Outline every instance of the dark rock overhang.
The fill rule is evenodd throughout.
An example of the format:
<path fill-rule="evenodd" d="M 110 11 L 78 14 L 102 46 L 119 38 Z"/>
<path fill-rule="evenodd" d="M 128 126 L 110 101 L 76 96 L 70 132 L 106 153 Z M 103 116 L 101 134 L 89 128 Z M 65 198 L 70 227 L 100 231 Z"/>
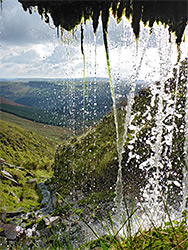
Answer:
<path fill-rule="evenodd" d="M 22 5 L 25 11 L 29 9 L 30 15 L 33 11 L 33 7 L 37 7 L 39 13 L 48 24 L 50 15 L 52 17 L 55 27 L 70 31 L 77 25 L 89 19 L 92 19 L 94 33 L 96 32 L 100 15 L 102 15 L 103 31 L 107 32 L 108 25 L 108 21 L 110 14 L 120 22 L 123 15 L 130 19 L 134 34 L 135 34 L 136 38 L 139 36 L 140 24 L 141 20 L 144 24 L 148 24 L 152 29 L 154 22 L 160 22 L 166 26 L 168 25 L 170 32 L 174 32 L 176 36 L 176 42 L 177 44 L 181 43 L 185 28 L 188 23 L 188 0 L 117 0 L 108 0 L 88 1 L 66 0 L 57 1 L 55 0 L 18 0 Z"/>

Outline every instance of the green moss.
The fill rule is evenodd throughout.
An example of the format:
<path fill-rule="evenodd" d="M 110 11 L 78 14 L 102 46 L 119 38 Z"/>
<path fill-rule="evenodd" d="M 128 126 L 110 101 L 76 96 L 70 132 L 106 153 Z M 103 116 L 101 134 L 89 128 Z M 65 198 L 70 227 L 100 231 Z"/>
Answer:
<path fill-rule="evenodd" d="M 62 29 L 71 30 L 73 29 L 84 20 L 91 19 L 93 20 L 93 28 L 95 34 L 98 24 L 98 22 L 101 12 L 103 17 L 102 23 L 107 32 L 108 22 L 108 16 L 110 11 L 117 20 L 118 24 L 124 14 L 129 20 L 132 16 L 132 26 L 136 39 L 139 35 L 140 27 L 141 20 L 144 24 L 148 23 L 151 28 L 155 21 L 163 23 L 165 26 L 169 26 L 169 32 L 175 32 L 177 37 L 176 41 L 178 45 L 181 42 L 184 31 L 187 24 L 187 1 L 140 1 L 136 0 L 130 1 L 108 1 L 104 3 L 103 1 L 82 1 L 56 2 L 52 1 L 52 2 L 47 1 L 43 2 L 39 1 L 27 1 L 19 0 L 22 4 L 24 10 L 29 10 L 30 14 L 32 13 L 32 6 L 38 6 L 38 13 L 44 18 L 47 23 L 49 22 L 49 16 L 51 16 L 53 20 L 56 27 L 61 27 Z"/>

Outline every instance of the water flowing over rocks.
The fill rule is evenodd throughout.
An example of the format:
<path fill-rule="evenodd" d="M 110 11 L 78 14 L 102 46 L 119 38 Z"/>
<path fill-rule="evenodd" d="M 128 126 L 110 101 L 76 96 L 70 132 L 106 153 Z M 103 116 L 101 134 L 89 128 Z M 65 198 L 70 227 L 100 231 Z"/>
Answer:
<path fill-rule="evenodd" d="M 68 204 L 61 200 L 57 201 L 55 196 L 49 191 L 49 187 L 44 183 L 40 183 L 36 185 L 37 180 L 35 178 L 31 178 L 28 182 L 35 185 L 40 190 L 41 196 L 41 206 L 38 208 L 34 208 L 26 213 L 22 208 L 18 208 L 17 211 L 13 211 L 9 212 L 3 209 L 0 215 L 0 248 L 4 250 L 10 245 L 15 246 L 24 244 L 31 248 L 32 250 L 34 242 L 40 249 L 46 249 L 46 247 L 53 239 L 54 234 L 56 234 L 60 242 L 66 246 L 67 246 L 67 239 L 71 240 L 71 244 L 78 248 L 78 237 L 82 243 L 86 242 L 91 239 L 95 239 L 93 233 L 88 232 L 88 228 L 84 222 L 80 220 L 79 215 L 81 215 L 87 222 L 92 224 L 93 227 L 102 233 L 104 230 L 96 217 L 103 218 L 105 211 L 104 204 L 99 204 L 97 209 L 92 210 L 90 206 L 82 206 L 78 205 L 79 198 L 77 201 L 73 196 L 72 193 L 64 197 L 67 202 L 72 205 L 76 213 L 66 205 Z M 1 167 L 6 166 L 10 166 L 1 158 Z M 11 177 L 10 181 L 12 181 L 12 176 L 5 170 L 6 176 Z M 11 168 L 16 168 L 19 172 L 20 167 L 11 165 Z M 12 191 L 10 195 L 16 196 Z M 80 198 L 84 198 L 80 192 Z M 109 209 L 113 205 L 109 204 Z M 14 185 L 18 185 L 15 181 Z M 18 200 L 18 196 L 14 198 Z"/>
<path fill-rule="evenodd" d="M 54 206 L 56 201 L 55 200 L 56 198 L 55 197 L 51 197 L 51 195 L 50 191 L 49 191 L 47 186 L 43 183 L 39 183 L 38 186 L 40 190 L 42 195 L 42 199 L 41 203 L 43 206 L 39 211 L 43 214 L 49 214 L 54 210 Z"/>

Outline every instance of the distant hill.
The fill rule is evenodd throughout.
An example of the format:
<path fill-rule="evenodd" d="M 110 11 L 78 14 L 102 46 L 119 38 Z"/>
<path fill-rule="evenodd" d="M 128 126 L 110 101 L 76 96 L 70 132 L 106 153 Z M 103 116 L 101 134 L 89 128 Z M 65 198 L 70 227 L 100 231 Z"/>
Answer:
<path fill-rule="evenodd" d="M 54 121 L 54 114 L 50 112 L 46 112 L 43 110 L 33 108 L 22 105 L 23 106 L 12 105 L 4 103 L 1 103 L 0 108 L 0 110 L 11 114 L 16 115 L 20 117 L 25 118 L 32 121 L 42 123 L 55 125 L 59 125 L 60 124 L 60 120 L 56 121 Z"/>
<path fill-rule="evenodd" d="M 12 101 L 2 97 L 0 97 L 0 104 L 8 104 L 14 106 L 23 107 L 27 107 L 23 105 Z"/>
<path fill-rule="evenodd" d="M 68 127 L 75 129 L 79 129 L 84 126 L 90 126 L 96 123 L 109 112 L 112 106 L 112 101 L 109 83 L 107 79 L 100 78 L 96 80 L 92 78 L 86 78 L 85 99 L 85 121 L 83 121 L 83 79 L 59 79 L 53 80 L 43 79 L 24 79 L 0 82 L 1 94 L 2 97 L 24 106 L 19 108 L 14 105 L 10 106 L 11 103 L 1 103 L 1 109 L 2 111 L 11 113 L 30 120 L 53 125 Z M 124 79 L 124 82 L 119 87 L 115 89 L 115 93 L 119 101 L 126 98 L 129 87 Z M 140 87 L 141 88 L 143 83 L 138 83 L 136 93 Z M 28 109 L 29 107 L 33 109 Z"/>

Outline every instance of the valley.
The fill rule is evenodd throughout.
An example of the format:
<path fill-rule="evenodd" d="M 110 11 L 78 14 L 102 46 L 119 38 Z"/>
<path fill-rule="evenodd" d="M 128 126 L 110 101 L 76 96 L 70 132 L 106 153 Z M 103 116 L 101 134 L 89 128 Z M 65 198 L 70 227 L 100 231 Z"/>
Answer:
<path fill-rule="evenodd" d="M 71 130 L 67 127 L 55 127 L 30 121 L 10 114 L 6 112 L 1 112 L 1 128 L 0 132 L 1 148 L 1 212 L 6 211 L 7 217 L 4 222 L 9 222 L 11 214 L 23 213 L 23 215 L 15 216 L 11 220 L 22 228 L 28 236 L 28 243 L 34 250 L 33 238 L 38 246 L 45 248 L 43 242 L 46 236 L 37 241 L 36 233 L 48 232 L 47 245 L 53 238 L 54 231 L 57 235 L 61 227 L 60 242 L 62 247 L 67 247 L 67 243 L 63 239 L 67 236 L 73 245 L 78 247 L 78 237 L 82 239 L 82 243 L 88 241 L 88 229 L 84 221 L 99 231 L 100 223 L 97 218 L 105 218 L 110 225 L 109 212 L 116 220 L 117 212 L 114 203 L 116 192 L 116 184 L 118 168 L 118 158 L 116 140 L 116 131 L 114 120 L 113 110 L 112 109 L 93 126 L 87 128 L 87 131 Z M 140 89 L 134 98 L 134 102 L 131 113 L 131 121 L 129 125 L 122 155 L 122 176 L 126 206 L 137 206 L 143 198 L 146 187 L 150 184 L 150 192 L 153 188 L 155 170 L 152 164 L 155 141 L 155 130 L 159 105 L 158 98 L 159 82 Z M 181 202 L 181 186 L 177 186 L 182 182 L 182 169 L 185 164 L 183 153 L 184 136 L 185 118 L 184 110 L 185 106 L 186 70 L 187 60 L 180 64 L 180 77 L 176 88 L 176 75 L 165 81 L 163 109 L 164 110 L 163 129 L 161 136 L 161 149 L 163 153 L 169 150 L 169 140 L 172 141 L 171 151 L 166 155 L 161 154 L 161 161 L 164 167 L 159 171 L 162 178 L 161 185 L 167 185 L 163 195 L 167 198 L 170 205 L 175 208 Z M 119 133 L 121 139 L 124 132 L 124 122 L 126 114 L 126 101 L 117 103 L 117 114 Z M 55 137 L 55 129 L 62 129 L 63 139 L 59 136 Z M 99 240 L 89 242 L 94 249 Z M 26 242 L 22 237 L 18 243 L 19 247 Z M 104 228 L 100 228 L 100 235 L 106 234 Z M 174 127 L 168 125 L 174 117 Z M 54 131 L 50 136 L 50 131 L 53 127 Z M 50 214 L 44 213 L 50 209 Z M 52 222 L 47 223 L 48 217 Z M 178 96 L 174 95 L 178 90 Z M 13 103 L 7 105 L 14 106 Z M 166 135 L 168 129 L 168 138 Z M 57 237 L 54 242 L 57 243 Z"/>
<path fill-rule="evenodd" d="M 73 130 L 87 130 L 88 127 L 95 124 L 111 110 L 112 102 L 109 84 L 108 80 L 99 78 L 100 79 L 86 78 L 85 107 L 83 111 L 83 83 L 81 79 L 64 79 L 52 80 L 44 79 L 34 80 L 30 79 L 6 81 L 0 81 L 1 97 L 4 98 L 1 102 L 0 109 L 5 112 L 33 121 L 45 124 L 71 128 Z M 118 97 L 119 102 L 126 99 L 127 92 L 129 91 L 128 85 L 121 83 L 123 84 L 116 89 L 116 94 Z M 142 82 L 138 82 L 136 92 L 147 83 Z M 11 101 L 17 104 L 11 105 Z M 84 118 L 82 117 L 84 112 Z"/>

